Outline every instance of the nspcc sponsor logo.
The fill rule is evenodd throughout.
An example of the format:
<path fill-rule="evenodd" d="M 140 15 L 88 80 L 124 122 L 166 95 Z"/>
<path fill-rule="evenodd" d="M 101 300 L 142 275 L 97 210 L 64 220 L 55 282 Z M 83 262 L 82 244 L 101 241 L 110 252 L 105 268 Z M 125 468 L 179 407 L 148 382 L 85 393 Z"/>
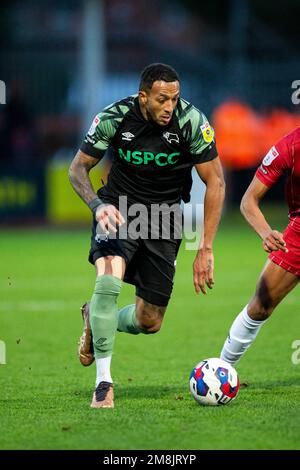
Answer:
<path fill-rule="evenodd" d="M 172 154 L 161 153 L 155 154 L 151 152 L 133 151 L 128 150 L 125 152 L 119 147 L 119 156 L 124 160 L 135 165 L 147 165 L 153 162 L 158 166 L 174 165 L 177 162 L 181 152 L 170 153 Z"/>

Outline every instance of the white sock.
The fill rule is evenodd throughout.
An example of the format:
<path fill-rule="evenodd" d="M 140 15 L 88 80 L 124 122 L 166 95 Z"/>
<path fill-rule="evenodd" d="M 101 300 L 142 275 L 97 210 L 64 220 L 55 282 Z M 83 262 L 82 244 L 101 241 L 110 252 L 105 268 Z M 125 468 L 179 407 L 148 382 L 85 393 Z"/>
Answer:
<path fill-rule="evenodd" d="M 220 356 L 220 358 L 229 363 L 235 365 L 237 361 L 241 358 L 247 349 L 249 348 L 256 337 L 261 327 L 265 322 L 267 320 L 261 321 L 256 321 L 251 319 L 247 313 L 247 309 L 248 305 L 246 305 L 240 314 L 236 318 L 233 323 L 230 329 L 229 334 L 225 342 L 222 350 Z"/>
<path fill-rule="evenodd" d="M 111 378 L 110 368 L 112 356 L 110 354 L 110 356 L 103 358 L 96 358 L 96 388 L 100 382 L 104 381 L 113 383 L 112 376 Z"/>

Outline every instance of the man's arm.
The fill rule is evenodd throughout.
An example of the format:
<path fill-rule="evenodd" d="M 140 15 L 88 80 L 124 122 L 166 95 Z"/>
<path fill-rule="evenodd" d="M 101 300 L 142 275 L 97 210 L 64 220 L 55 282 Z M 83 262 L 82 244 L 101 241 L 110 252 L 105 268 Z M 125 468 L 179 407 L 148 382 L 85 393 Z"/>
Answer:
<path fill-rule="evenodd" d="M 240 208 L 243 215 L 251 227 L 253 228 L 263 241 L 263 249 L 267 252 L 281 250 L 287 252 L 286 244 L 285 244 L 282 233 L 276 230 L 274 230 L 270 227 L 259 207 L 259 203 L 269 189 L 265 184 L 263 184 L 255 175 L 243 197 L 241 203 Z"/>
<path fill-rule="evenodd" d="M 93 188 L 89 175 L 90 170 L 99 162 L 99 159 L 93 157 L 88 155 L 80 150 L 79 149 L 70 166 L 69 171 L 69 179 L 75 191 L 88 206 L 97 196 Z"/>
<path fill-rule="evenodd" d="M 220 219 L 225 195 L 225 184 L 220 159 L 217 157 L 210 161 L 200 164 L 195 165 L 197 172 L 201 179 L 206 185 L 206 191 L 204 203 L 204 226 L 200 245 L 193 265 L 194 277 L 194 285 L 197 293 L 201 291 L 206 295 L 205 283 L 211 289 L 214 283 L 214 268 L 213 243 Z"/>
<path fill-rule="evenodd" d="M 125 221 L 119 211 L 112 205 L 108 205 L 101 203 L 101 201 L 98 197 L 93 188 L 89 175 L 90 170 L 99 162 L 99 159 L 90 156 L 80 150 L 79 149 L 71 164 L 69 170 L 69 179 L 75 191 L 88 206 L 92 209 L 95 214 L 95 217 L 104 232 L 116 232 L 116 226 L 121 224 Z"/>

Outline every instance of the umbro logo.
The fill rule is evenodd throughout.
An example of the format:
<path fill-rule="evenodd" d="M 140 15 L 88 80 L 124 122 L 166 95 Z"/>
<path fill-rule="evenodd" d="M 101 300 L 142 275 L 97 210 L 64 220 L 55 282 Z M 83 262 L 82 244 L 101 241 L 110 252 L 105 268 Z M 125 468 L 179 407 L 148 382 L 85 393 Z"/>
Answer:
<path fill-rule="evenodd" d="M 126 132 L 122 133 L 122 140 L 131 141 L 135 136 L 130 132 Z"/>
<path fill-rule="evenodd" d="M 100 337 L 96 342 L 97 345 L 99 346 L 103 345 L 103 344 L 107 339 L 108 338 Z"/>
<path fill-rule="evenodd" d="M 163 136 L 169 143 L 173 143 L 171 142 L 173 141 L 177 143 L 179 143 L 179 136 L 177 134 L 168 132 L 164 132 L 163 135 Z"/>

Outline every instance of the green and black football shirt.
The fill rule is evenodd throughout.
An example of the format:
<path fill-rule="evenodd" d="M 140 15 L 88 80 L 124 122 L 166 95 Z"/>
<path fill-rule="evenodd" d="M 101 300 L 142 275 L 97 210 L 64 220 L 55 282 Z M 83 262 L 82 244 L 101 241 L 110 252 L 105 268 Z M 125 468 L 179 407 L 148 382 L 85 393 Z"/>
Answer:
<path fill-rule="evenodd" d="M 214 136 L 214 132 L 204 114 L 192 105 L 183 99 L 179 99 L 171 120 L 167 126 L 160 126 L 150 121 L 145 120 L 140 110 L 138 96 L 133 95 L 107 106 L 103 111 L 96 116 L 80 148 L 83 152 L 100 160 L 104 155 L 109 146 L 112 150 L 113 160 L 107 183 L 99 192 L 100 197 L 104 197 L 111 202 L 117 202 L 120 196 L 127 196 L 128 203 L 159 204 L 165 203 L 169 204 L 178 203 L 182 199 L 188 203 L 191 184 L 191 170 L 194 164 L 204 163 L 217 157 L 217 153 Z"/>

